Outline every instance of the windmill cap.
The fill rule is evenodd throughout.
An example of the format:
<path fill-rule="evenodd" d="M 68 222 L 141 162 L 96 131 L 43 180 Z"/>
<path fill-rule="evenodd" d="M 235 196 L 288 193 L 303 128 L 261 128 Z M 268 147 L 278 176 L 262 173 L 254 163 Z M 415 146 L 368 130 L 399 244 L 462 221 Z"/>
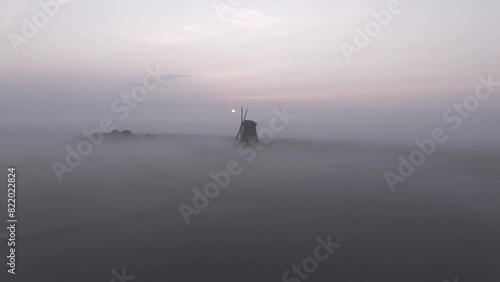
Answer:
<path fill-rule="evenodd" d="M 246 126 L 250 126 L 255 127 L 257 126 L 257 123 L 253 121 L 249 120 L 244 120 L 242 123 L 242 125 L 246 127 Z"/>

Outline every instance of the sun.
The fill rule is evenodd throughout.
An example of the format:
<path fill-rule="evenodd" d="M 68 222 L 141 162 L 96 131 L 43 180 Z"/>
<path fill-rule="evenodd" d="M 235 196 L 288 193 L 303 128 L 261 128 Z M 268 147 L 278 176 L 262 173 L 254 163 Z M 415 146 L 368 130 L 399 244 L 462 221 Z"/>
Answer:
<path fill-rule="evenodd" d="M 232 109 L 231 112 L 234 113 L 237 111 L 234 109 Z"/>

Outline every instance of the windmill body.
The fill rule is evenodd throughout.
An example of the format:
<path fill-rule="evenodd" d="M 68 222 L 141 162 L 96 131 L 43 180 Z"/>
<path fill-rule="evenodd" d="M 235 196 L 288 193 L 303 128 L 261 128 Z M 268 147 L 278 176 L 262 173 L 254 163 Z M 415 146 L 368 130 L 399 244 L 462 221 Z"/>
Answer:
<path fill-rule="evenodd" d="M 256 128 L 257 124 L 256 122 L 249 120 L 244 120 L 242 124 L 243 129 L 241 137 L 241 142 L 244 142 L 249 143 L 253 138 L 253 140 L 258 141 L 257 132 Z"/>
<path fill-rule="evenodd" d="M 258 143 L 257 129 L 256 131 L 257 123 L 251 120 L 246 120 L 247 112 L 248 114 L 248 108 L 246 111 L 244 117 L 243 114 L 243 108 L 241 108 L 241 123 L 240 128 L 236 137 L 236 139 L 239 139 L 241 143 L 242 142 L 249 143 L 252 141 L 257 141 Z"/>

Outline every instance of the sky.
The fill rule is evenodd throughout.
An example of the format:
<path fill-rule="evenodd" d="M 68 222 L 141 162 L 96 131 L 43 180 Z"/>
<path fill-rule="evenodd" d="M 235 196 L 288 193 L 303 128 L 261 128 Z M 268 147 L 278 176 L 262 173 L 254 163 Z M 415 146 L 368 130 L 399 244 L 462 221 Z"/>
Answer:
<path fill-rule="evenodd" d="M 172 74 L 159 88 L 154 90 L 126 120 L 114 119 L 119 127 L 139 131 L 235 135 L 240 117 L 230 111 L 241 106 L 249 107 L 249 120 L 264 121 L 272 115 L 272 109 L 286 107 L 298 117 L 285 135 L 301 137 L 353 139 L 389 142 L 395 140 L 411 142 L 414 138 L 423 137 L 442 123 L 442 115 L 450 107 L 474 92 L 479 76 L 493 75 L 500 78 L 500 37 L 497 14 L 500 2 L 493 0 L 477 2 L 461 0 L 400 0 L 401 13 L 391 15 L 391 20 L 359 54 L 354 54 L 349 63 L 340 47 L 341 42 L 353 45 L 357 27 L 362 29 L 374 19 L 372 13 L 387 10 L 390 0 L 355 0 L 347 1 L 325 0 L 268 0 L 264 1 L 224 0 L 169 1 L 153 0 L 74 0 L 58 5 L 58 11 L 25 43 L 14 47 L 8 34 L 22 35 L 23 17 L 33 22 L 33 16 L 43 10 L 38 1 L 26 0 L 0 0 L 0 94 L 4 98 L 0 105 L 1 130 L 73 130 L 77 132 L 93 126 L 103 117 L 116 115 L 110 109 L 111 102 L 141 83 L 148 65 Z M 499 116 L 500 98 L 493 97 L 483 103 L 462 133 L 465 141 L 481 139 L 491 143 L 500 142 Z"/>

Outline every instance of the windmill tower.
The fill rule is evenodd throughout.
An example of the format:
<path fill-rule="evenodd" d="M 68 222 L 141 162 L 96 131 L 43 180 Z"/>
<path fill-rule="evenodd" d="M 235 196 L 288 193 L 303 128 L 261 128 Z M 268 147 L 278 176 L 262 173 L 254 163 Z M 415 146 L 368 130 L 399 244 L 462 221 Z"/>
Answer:
<path fill-rule="evenodd" d="M 237 141 L 239 138 L 240 142 L 242 142 L 251 143 L 249 142 L 253 140 L 258 142 L 257 130 L 256 129 L 257 123 L 251 120 L 246 120 L 246 118 L 248 111 L 248 107 L 246 110 L 244 116 L 243 113 L 243 107 L 241 107 L 241 124 L 238 132 L 236 137 Z"/>

